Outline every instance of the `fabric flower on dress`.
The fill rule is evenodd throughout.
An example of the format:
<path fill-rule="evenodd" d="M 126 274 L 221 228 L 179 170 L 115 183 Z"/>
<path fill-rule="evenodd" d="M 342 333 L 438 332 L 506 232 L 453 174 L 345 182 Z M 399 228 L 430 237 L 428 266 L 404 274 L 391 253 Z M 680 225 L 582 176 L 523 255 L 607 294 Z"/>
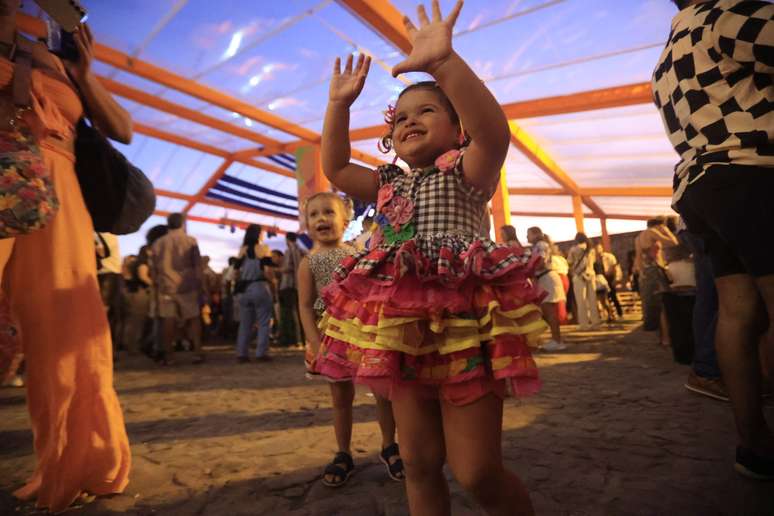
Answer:
<path fill-rule="evenodd" d="M 442 172 L 446 173 L 451 171 L 454 169 L 458 159 L 460 155 L 460 150 L 456 149 L 452 149 L 437 158 L 434 163 L 437 168 Z"/>
<path fill-rule="evenodd" d="M 384 240 L 390 245 L 407 241 L 414 237 L 415 233 L 415 228 L 413 224 L 409 223 L 402 226 L 398 232 L 398 230 L 394 230 L 392 226 L 385 226 L 383 230 L 384 234 Z"/>
<path fill-rule="evenodd" d="M 393 198 L 394 192 L 394 188 L 392 184 L 386 184 L 380 188 L 378 192 L 377 205 L 377 211 L 382 212 L 385 205 Z"/>
<path fill-rule="evenodd" d="M 414 210 L 414 204 L 410 199 L 400 196 L 396 196 L 392 198 L 391 202 L 384 207 L 383 212 L 389 221 L 394 231 L 398 232 L 402 225 L 407 223 L 412 219 Z"/>

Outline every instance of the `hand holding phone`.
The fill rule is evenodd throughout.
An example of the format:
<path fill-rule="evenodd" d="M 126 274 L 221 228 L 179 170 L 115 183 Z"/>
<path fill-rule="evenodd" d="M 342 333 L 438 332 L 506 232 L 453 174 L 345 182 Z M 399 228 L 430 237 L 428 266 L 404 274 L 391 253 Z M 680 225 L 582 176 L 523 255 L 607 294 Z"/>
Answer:
<path fill-rule="evenodd" d="M 68 61 L 77 61 L 79 57 L 77 46 L 75 42 L 74 33 L 66 31 L 53 19 L 49 19 L 47 22 L 48 29 L 47 46 L 50 51 L 62 59 Z"/>
<path fill-rule="evenodd" d="M 80 51 L 75 35 L 83 26 L 88 16 L 86 9 L 82 7 L 78 0 L 34 0 L 48 15 L 48 47 L 50 51 L 65 61 L 78 62 Z"/>
<path fill-rule="evenodd" d="M 75 46 L 75 51 L 71 56 L 60 56 L 69 74 L 76 82 L 80 83 L 86 79 L 91 72 L 91 66 L 94 59 L 93 45 L 94 46 L 93 36 L 87 24 L 81 24 L 71 36 Z"/>

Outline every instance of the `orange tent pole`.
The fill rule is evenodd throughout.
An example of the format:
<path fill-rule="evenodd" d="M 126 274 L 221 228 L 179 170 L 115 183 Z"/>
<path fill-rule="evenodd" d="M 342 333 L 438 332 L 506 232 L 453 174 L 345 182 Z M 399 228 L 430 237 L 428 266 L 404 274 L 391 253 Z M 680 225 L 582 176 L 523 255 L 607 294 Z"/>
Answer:
<path fill-rule="evenodd" d="M 650 83 L 643 82 L 627 85 L 593 90 L 566 95 L 547 97 L 511 103 L 502 105 L 503 110 L 509 120 L 532 118 L 627 106 L 652 103 L 652 92 Z M 384 133 L 384 125 L 378 125 L 363 128 L 355 129 L 350 132 L 351 141 L 380 138 Z"/>
<path fill-rule="evenodd" d="M 528 217 L 568 218 L 574 218 L 574 213 L 554 212 L 517 211 L 512 211 L 511 216 Z M 603 216 L 608 219 L 623 220 L 631 220 L 644 221 L 653 217 L 653 215 L 623 214 L 606 214 Z M 593 214 L 583 214 L 585 218 L 601 218 L 603 217 Z"/>
<path fill-rule="evenodd" d="M 584 232 L 584 216 L 582 206 L 582 201 L 580 196 L 575 195 L 572 197 L 573 211 L 573 216 L 575 220 L 576 228 L 577 232 Z"/>
<path fill-rule="evenodd" d="M 611 243 L 607 228 L 607 218 L 601 218 L 600 221 L 601 231 L 601 235 L 602 243 L 604 250 L 610 252 L 611 250 Z"/>

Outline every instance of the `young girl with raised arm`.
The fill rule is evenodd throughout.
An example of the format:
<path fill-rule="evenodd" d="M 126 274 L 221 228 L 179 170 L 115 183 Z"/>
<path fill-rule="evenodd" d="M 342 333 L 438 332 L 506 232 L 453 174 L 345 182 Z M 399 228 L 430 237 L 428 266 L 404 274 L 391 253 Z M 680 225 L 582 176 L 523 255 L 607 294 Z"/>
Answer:
<path fill-rule="evenodd" d="M 517 476 L 504 467 L 501 449 L 503 400 L 507 393 L 523 396 L 539 390 L 537 369 L 526 340 L 546 328 L 539 309 L 542 294 L 533 281 L 535 262 L 526 258 L 520 247 L 495 245 L 488 237 L 488 201 L 494 194 L 509 144 L 509 125 L 495 98 L 452 47 L 452 30 L 463 3 L 459 1 L 446 19 L 442 19 L 438 2 L 433 0 L 431 21 L 422 5 L 418 9 L 420 28 L 403 19 L 414 47 L 407 59 L 393 68 L 393 75 L 411 71 L 428 72 L 436 81 L 412 84 L 399 95 L 396 106 L 387 112 L 388 133 L 380 142 L 410 167 L 409 172 L 390 164 L 373 171 L 350 162 L 349 109 L 362 90 L 371 59 L 349 57 L 342 72 L 339 59 L 335 64 L 322 137 L 322 163 L 325 174 L 336 187 L 358 199 L 377 202 L 377 230 L 372 237 L 370 249 L 345 259 L 334 274 L 334 280 L 322 295 L 326 302 L 325 331 L 316 367 L 332 377 L 356 378 L 392 400 L 406 471 L 406 487 L 412 516 L 450 514 L 449 490 L 442 468 L 446 460 L 459 483 L 492 515 L 532 514 L 533 510 L 527 490 Z"/>

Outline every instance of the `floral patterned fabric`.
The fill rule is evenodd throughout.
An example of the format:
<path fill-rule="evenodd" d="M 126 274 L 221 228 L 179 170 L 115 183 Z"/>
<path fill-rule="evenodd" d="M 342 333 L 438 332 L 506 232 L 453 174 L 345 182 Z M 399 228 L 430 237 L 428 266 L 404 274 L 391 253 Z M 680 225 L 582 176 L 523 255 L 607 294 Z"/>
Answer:
<path fill-rule="evenodd" d="M 49 172 L 44 165 L 41 152 L 34 139 L 25 129 L 0 132 L 0 238 L 7 238 L 25 234 L 44 227 L 58 210 L 58 202 Z M 17 125 L 22 120 L 17 120 Z"/>

